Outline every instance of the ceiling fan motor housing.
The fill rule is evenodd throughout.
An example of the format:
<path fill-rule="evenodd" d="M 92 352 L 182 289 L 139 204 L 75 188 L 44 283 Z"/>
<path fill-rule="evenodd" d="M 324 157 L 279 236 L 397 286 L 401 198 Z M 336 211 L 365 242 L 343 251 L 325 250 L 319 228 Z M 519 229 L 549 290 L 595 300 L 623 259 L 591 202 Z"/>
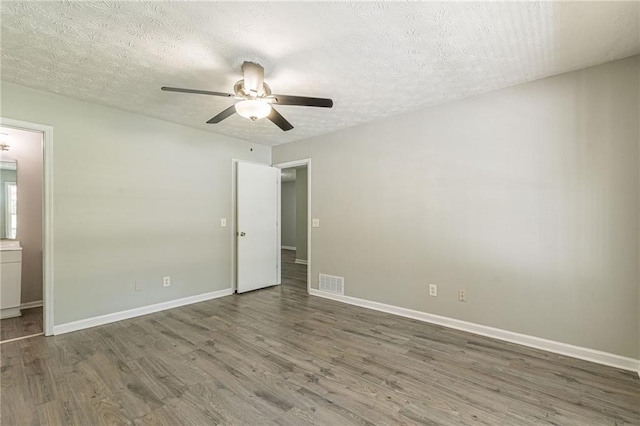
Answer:
<path fill-rule="evenodd" d="M 234 86 L 234 93 L 238 96 L 244 98 L 254 98 L 245 88 L 245 79 L 236 82 Z M 270 96 L 272 92 L 269 86 L 265 83 L 263 83 L 263 89 L 257 97 L 262 98 Z"/>
<path fill-rule="evenodd" d="M 259 64 L 253 62 L 245 61 L 242 66 L 242 70 L 244 78 L 243 83 L 243 87 L 245 94 L 253 98 L 257 98 L 265 96 L 264 81 L 264 68 Z"/>

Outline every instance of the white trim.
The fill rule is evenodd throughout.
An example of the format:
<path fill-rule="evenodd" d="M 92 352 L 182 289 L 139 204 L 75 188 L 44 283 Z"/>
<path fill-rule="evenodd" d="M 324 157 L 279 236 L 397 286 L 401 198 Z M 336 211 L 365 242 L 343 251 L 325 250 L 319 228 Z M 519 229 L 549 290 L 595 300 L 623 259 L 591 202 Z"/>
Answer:
<path fill-rule="evenodd" d="M 22 315 L 20 307 L 10 307 L 6 308 L 0 309 L 0 319 L 2 320 L 19 317 Z"/>
<path fill-rule="evenodd" d="M 298 259 L 296 258 L 294 262 L 296 264 L 308 265 L 308 260 Z"/>
<path fill-rule="evenodd" d="M 281 169 L 302 166 L 307 166 L 307 264 L 308 266 L 307 271 L 307 292 L 311 295 L 311 261 L 312 257 L 311 252 L 312 229 L 311 225 L 312 209 L 312 162 L 311 158 L 302 159 L 275 164 L 272 165 Z"/>
<path fill-rule="evenodd" d="M 230 286 L 234 292 L 237 288 L 236 275 L 237 274 L 236 259 L 237 255 L 236 244 L 236 237 L 237 229 L 236 220 L 237 222 L 236 213 L 236 165 L 239 160 L 235 158 L 231 158 L 231 210 L 230 225 L 231 234 L 230 232 L 231 254 L 231 279 Z"/>
<path fill-rule="evenodd" d="M 54 187 L 53 126 L 0 117 L 0 125 L 24 130 L 40 132 L 43 134 L 43 244 L 43 324 L 45 336 L 54 335 L 54 330 L 54 236 L 53 232 L 54 226 L 54 211 L 53 207 L 54 193 Z"/>
<path fill-rule="evenodd" d="M 295 251 L 296 249 L 296 247 L 290 246 L 281 246 L 281 249 L 286 250 L 290 250 Z"/>
<path fill-rule="evenodd" d="M 276 206 L 276 228 L 276 244 L 277 242 L 276 248 L 281 246 L 282 242 L 281 239 L 282 235 L 281 228 L 281 203 L 282 205 L 281 196 L 281 171 L 276 173 L 277 178 L 276 197 L 277 197 Z M 282 267 L 281 250 L 276 250 L 276 267 L 277 279 L 276 284 L 281 286 L 282 282 Z"/>
<path fill-rule="evenodd" d="M 12 342 L 22 340 L 33 337 L 44 335 L 43 331 L 39 333 L 37 333 L 29 335 L 19 337 L 2 341 L 0 341 L 0 344 L 3 344 Z"/>
<path fill-rule="evenodd" d="M 353 297 L 328 293 L 311 288 L 310 295 L 321 297 L 357 306 L 443 326 L 525 346 L 605 365 L 631 371 L 640 371 L 640 360 L 600 351 L 513 332 L 505 330 L 423 312 Z"/>
<path fill-rule="evenodd" d="M 93 327 L 140 316 L 195 303 L 206 301 L 226 296 L 233 294 L 233 289 L 230 288 L 216 291 L 155 304 L 132 309 L 98 316 L 54 326 L 54 334 L 57 335 Z"/>
<path fill-rule="evenodd" d="M 44 306 L 43 305 L 43 301 L 41 300 L 37 301 L 35 301 L 23 303 L 19 306 L 21 310 L 35 308 Z"/>

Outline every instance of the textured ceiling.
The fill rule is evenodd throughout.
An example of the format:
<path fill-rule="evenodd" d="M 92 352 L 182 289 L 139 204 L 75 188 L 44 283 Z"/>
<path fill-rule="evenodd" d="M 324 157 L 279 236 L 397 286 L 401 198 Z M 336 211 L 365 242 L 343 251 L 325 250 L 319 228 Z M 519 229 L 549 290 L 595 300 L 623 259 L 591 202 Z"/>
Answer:
<path fill-rule="evenodd" d="M 23 2 L 1 1 L 1 76 L 2 80 L 116 107 L 268 145 L 285 143 L 420 108 L 640 53 L 639 2 L 303 2 L 248 3 L 228 2 L 131 2 L 105 1 Z M 240 66 L 244 60 L 260 62 L 265 68 L 265 79 L 275 93 L 334 98 L 334 109 L 281 106 L 277 108 L 296 128 L 285 133 L 266 119 L 253 123 L 236 115 L 214 126 L 204 122 L 233 103 L 231 99 L 159 91 L 163 85 L 229 92 L 240 77 Z"/>

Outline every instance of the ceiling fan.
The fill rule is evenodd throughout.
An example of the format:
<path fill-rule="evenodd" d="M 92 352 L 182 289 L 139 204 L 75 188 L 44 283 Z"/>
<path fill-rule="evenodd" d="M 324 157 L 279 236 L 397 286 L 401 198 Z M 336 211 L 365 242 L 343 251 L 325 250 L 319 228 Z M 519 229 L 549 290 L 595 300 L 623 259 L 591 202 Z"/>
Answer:
<path fill-rule="evenodd" d="M 234 84 L 234 95 L 228 93 L 169 87 L 162 87 L 161 90 L 167 91 L 226 97 L 233 97 L 240 100 L 206 122 L 210 124 L 218 123 L 227 118 L 236 112 L 241 116 L 254 121 L 266 117 L 285 132 L 294 128 L 272 105 L 288 105 L 330 108 L 334 105 L 332 99 L 272 94 L 270 88 L 264 81 L 264 68 L 256 63 L 245 61 L 242 68 L 244 78 Z"/>

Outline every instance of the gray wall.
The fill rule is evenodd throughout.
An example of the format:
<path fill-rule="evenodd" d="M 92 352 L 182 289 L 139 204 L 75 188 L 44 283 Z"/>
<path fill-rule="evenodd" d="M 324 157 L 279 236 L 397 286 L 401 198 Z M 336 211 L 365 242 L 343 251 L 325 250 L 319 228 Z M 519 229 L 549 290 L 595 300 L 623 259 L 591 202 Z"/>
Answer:
<path fill-rule="evenodd" d="M 2 128 L 2 132 L 10 135 L 10 149 L 2 154 L 2 160 L 17 160 L 17 193 L 18 201 L 17 205 L 18 223 L 16 239 L 20 241 L 22 248 L 21 303 L 42 301 L 43 274 L 42 239 L 42 211 L 43 189 L 42 175 L 43 171 L 42 142 L 42 134 L 38 132 L 31 132 L 8 128 Z"/>
<path fill-rule="evenodd" d="M 635 358 L 639 355 L 638 259 L 639 155 L 639 57 L 626 59 L 383 120 L 294 143 L 273 147 L 273 161 L 277 163 L 312 157 L 312 216 L 320 218 L 321 227 L 312 231 L 312 287 L 317 288 L 318 272 L 345 277 L 345 294 Z M 456 290 L 468 290 L 468 303 L 457 302 Z M 428 296 L 428 282 L 439 285 L 437 298 Z"/>
<path fill-rule="evenodd" d="M 307 168 L 305 165 L 304 167 L 296 168 L 296 216 L 297 220 L 296 231 L 296 259 L 301 260 L 307 260 L 308 243 L 307 238 L 308 203 L 307 196 L 307 187 L 308 183 L 307 178 Z"/>
<path fill-rule="evenodd" d="M 296 181 L 281 182 L 281 246 L 295 247 L 297 242 L 296 239 Z"/>
<path fill-rule="evenodd" d="M 54 266 L 55 270 L 54 313 L 55 325 L 231 287 L 231 227 L 220 228 L 220 217 L 231 218 L 231 157 L 270 164 L 270 148 L 258 145 L 250 153 L 250 144 L 236 139 L 98 105 L 2 82 L 2 117 L 54 125 Z M 164 275 L 171 275 L 172 287 L 163 288 L 161 282 Z M 133 284 L 137 279 L 143 283 L 143 290 L 135 293 Z"/>

